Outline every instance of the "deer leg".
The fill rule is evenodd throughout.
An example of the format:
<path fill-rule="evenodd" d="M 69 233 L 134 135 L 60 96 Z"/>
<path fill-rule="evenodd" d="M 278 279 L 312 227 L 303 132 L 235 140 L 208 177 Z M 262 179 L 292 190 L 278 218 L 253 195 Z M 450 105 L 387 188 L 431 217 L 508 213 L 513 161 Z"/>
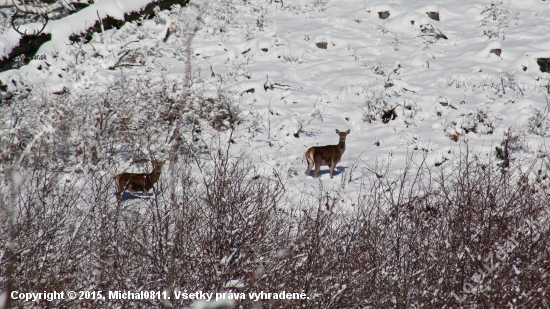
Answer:
<path fill-rule="evenodd" d="M 330 165 L 329 163 L 330 172 L 330 176 L 331 180 L 333 178 L 335 165 L 333 161 Z"/>
<path fill-rule="evenodd" d="M 118 195 L 120 199 L 120 201 L 122 201 L 122 197 L 123 193 L 127 190 L 130 184 L 130 179 L 129 177 L 125 184 L 122 190 L 118 189 L 120 190 Z"/>
<path fill-rule="evenodd" d="M 116 195 L 117 201 L 117 203 L 120 203 L 121 201 L 121 195 L 124 191 L 123 187 L 120 182 L 120 178 L 118 177 L 119 176 L 115 177 L 115 182 L 117 189 Z"/>
<path fill-rule="evenodd" d="M 123 192 L 121 192 L 119 187 L 118 186 L 117 184 L 117 191 L 116 196 L 117 200 L 117 204 L 120 204 L 121 200 L 121 193 Z"/>
<path fill-rule="evenodd" d="M 118 185 L 118 181 L 115 177 L 115 182 L 117 189 L 116 195 L 117 201 L 117 203 L 120 203 L 120 192 L 121 194 L 119 183 Z"/>
<path fill-rule="evenodd" d="M 309 158 L 306 158 L 308 162 L 308 166 L 305 173 L 307 177 L 308 175 L 309 177 L 312 167 L 313 169 L 314 163 L 314 162 L 309 160 Z"/>
<path fill-rule="evenodd" d="M 153 184 L 150 178 L 150 176 L 145 176 L 145 180 L 143 188 L 143 191 L 144 195 L 148 197 L 148 191 L 153 187 L 152 183 Z M 150 186 L 147 184 L 151 183 L 151 185 Z"/>
<path fill-rule="evenodd" d="M 315 170 L 314 172 L 315 178 L 319 178 L 318 177 L 319 172 L 321 165 L 320 161 L 319 163 L 315 162 Z"/>
<path fill-rule="evenodd" d="M 305 173 L 307 177 L 308 175 L 309 177 L 312 167 L 313 169 L 314 163 L 314 150 L 311 148 L 306 151 L 305 156 L 308 166 Z"/>

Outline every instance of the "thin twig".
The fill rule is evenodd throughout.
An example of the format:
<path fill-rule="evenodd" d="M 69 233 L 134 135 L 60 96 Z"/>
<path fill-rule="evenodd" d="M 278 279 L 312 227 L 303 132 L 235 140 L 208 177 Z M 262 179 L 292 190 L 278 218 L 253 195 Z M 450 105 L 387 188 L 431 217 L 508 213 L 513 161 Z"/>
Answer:
<path fill-rule="evenodd" d="M 109 68 L 109 70 L 113 70 L 118 66 L 121 61 L 130 51 L 131 50 L 129 50 L 125 52 L 112 67 Z"/>
<path fill-rule="evenodd" d="M 105 43 L 105 39 L 104 28 L 103 22 L 100 16 L 99 17 L 99 12 L 100 11 L 96 10 L 96 13 L 98 17 L 98 21 L 100 22 L 101 27 L 102 39 L 102 43 Z"/>

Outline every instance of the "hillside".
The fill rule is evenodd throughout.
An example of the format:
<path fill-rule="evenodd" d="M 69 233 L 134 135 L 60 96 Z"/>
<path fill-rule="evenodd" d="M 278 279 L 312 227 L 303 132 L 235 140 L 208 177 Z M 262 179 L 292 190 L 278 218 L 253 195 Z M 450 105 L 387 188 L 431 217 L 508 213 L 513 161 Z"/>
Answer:
<path fill-rule="evenodd" d="M 541 0 L 468 1 L 267 0 L 215 0 L 178 5 L 78 39 L 73 38 L 107 16 L 121 19 L 153 2 L 99 0 L 77 12 L 50 21 L 44 29 L 52 39 L 40 46 L 32 60 L 15 62 L 10 70 L 0 71 L 0 137 L 2 192 L 7 214 L 18 214 L 36 204 L 52 211 L 41 213 L 51 221 L 57 216 L 70 223 L 43 228 L 39 223 L 28 225 L 36 236 L 51 228 L 61 240 L 70 235 L 89 235 L 103 234 L 95 256 L 86 255 L 79 269 L 57 269 L 62 274 L 100 268 L 93 279 L 79 281 L 80 287 L 137 289 L 151 286 L 173 291 L 175 287 L 207 291 L 282 291 L 307 293 L 313 300 L 299 303 L 306 308 L 419 308 L 443 306 L 473 308 L 486 302 L 514 308 L 528 308 L 526 300 L 536 299 L 538 308 L 548 308 L 548 253 L 543 243 L 525 241 L 520 244 L 537 252 L 517 259 L 527 264 L 502 263 L 498 272 L 516 273 L 517 277 L 493 277 L 494 289 L 462 288 L 482 264 L 481 258 L 497 249 L 526 218 L 541 220 L 537 226 L 541 240 L 548 232 L 548 199 L 550 112 L 550 2 Z M 151 160 L 167 161 L 152 199 L 142 199 L 126 195 L 122 204 L 117 203 L 113 178 L 118 172 L 151 172 Z M 319 179 L 304 174 L 307 164 L 304 154 L 309 147 L 338 143 L 335 129 L 349 132 L 344 153 L 332 180 L 326 165 L 322 167 Z M 156 271 L 153 275 L 133 274 L 127 286 L 103 273 L 123 256 L 130 257 L 134 240 L 145 253 L 143 257 Z M 9 26 L 9 14 L 0 14 L 0 58 L 10 54 L 21 36 Z M 180 255 L 204 266 L 205 272 L 189 274 L 189 282 L 178 282 L 174 270 L 187 269 L 172 258 Z M 348 250 L 358 234 L 367 240 L 340 264 L 339 238 Z M 343 265 L 355 270 L 371 264 L 360 272 L 363 285 L 371 284 L 374 290 L 360 292 Z M 290 271 L 279 278 L 253 274 L 259 266 Z M 128 231 L 143 231 L 138 242 L 131 232 L 110 249 L 120 232 L 119 217 Z M 229 235 L 238 235 L 243 242 L 260 243 L 257 250 L 246 251 Z M 229 241 L 204 232 L 219 223 Z M 203 236 L 211 240 L 191 244 L 183 235 Z M 326 252 L 329 262 L 312 259 L 312 252 Z M 39 277 L 33 284 L 20 280 L 18 285 L 43 289 Z M 230 267 L 243 256 L 242 274 Z M 421 256 L 402 269 L 404 258 Z M 19 29 L 39 29 L 41 23 L 31 23 Z M 181 231 L 182 222 L 202 222 Z M 383 267 L 385 249 L 393 266 Z M 91 227 L 87 233 L 73 230 L 83 224 Z M 328 264 L 339 274 L 319 271 Z M 210 243 L 218 244 L 217 251 L 207 251 Z M 5 231 L 3 241 L 17 237 Z M 316 251 L 310 248 L 321 242 L 325 247 Z M 523 277 L 535 278 L 532 288 Z M 211 260 L 197 258 L 206 251 Z M 408 245 L 393 242 L 401 236 Z M 33 239 L 21 238 L 32 247 Z M 62 247 L 54 255 L 61 260 Z M 427 271 L 417 278 L 411 273 Z M 26 226 L 15 219 L 13 226 Z M 533 185 L 533 191 L 518 189 Z M 298 303 L 284 303 L 289 309 Z M 268 307 L 280 304 L 265 302 Z"/>
<path fill-rule="evenodd" d="M 377 159 L 386 161 L 391 154 L 393 169 L 402 167 L 407 152 L 422 150 L 428 153 L 428 164 L 440 164 L 455 157 L 464 140 L 481 156 L 492 156 L 507 132 L 515 137 L 513 156 L 534 157 L 546 151 L 545 140 L 550 122 L 547 118 L 549 74 L 542 72 L 537 60 L 550 58 L 548 38 L 548 4 L 533 0 L 529 6 L 512 1 L 489 3 L 471 1 L 457 4 L 430 2 L 410 4 L 396 2 L 383 5 L 367 1 L 346 1 L 337 5 L 329 1 L 297 2 L 284 6 L 278 2 L 261 3 L 235 2 L 211 3 L 192 45 L 194 82 L 201 87 L 203 100 L 217 100 L 221 88 L 242 121 L 233 134 L 237 149 L 245 149 L 259 163 L 279 166 L 299 182 L 311 183 L 302 176 L 305 164 L 303 153 L 308 146 L 336 143 L 335 128 L 351 130 L 340 172 L 354 165 L 364 167 Z M 87 44 L 70 43 L 56 32 L 63 19 L 50 26 L 59 38 L 41 47 L 37 53 L 48 60 L 35 60 L 19 69 L 1 72 L 0 79 L 13 92 L 24 87 L 39 87 L 44 92 L 100 93 L 121 78 L 161 78 L 168 83 L 180 84 L 185 71 L 185 36 L 193 9 L 176 9 L 145 21 L 139 27 L 134 22 L 96 36 Z M 175 32 L 163 42 L 170 24 Z M 387 20 L 379 17 L 379 12 L 390 12 Z M 215 131 L 215 126 L 204 125 L 203 131 Z M 437 20 L 431 18 L 426 12 L 437 13 Z"/>

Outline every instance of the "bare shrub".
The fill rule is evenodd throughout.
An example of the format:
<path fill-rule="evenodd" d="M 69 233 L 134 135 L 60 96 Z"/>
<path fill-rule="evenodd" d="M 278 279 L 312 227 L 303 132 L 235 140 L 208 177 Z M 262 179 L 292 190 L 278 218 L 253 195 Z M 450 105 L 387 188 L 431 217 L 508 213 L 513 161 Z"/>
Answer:
<path fill-rule="evenodd" d="M 167 180 L 162 178 L 157 184 L 157 195 L 152 198 L 116 204 L 112 179 L 115 169 L 91 171 L 84 174 L 53 173 L 49 168 L 36 168 L 27 172 L 16 193 L 13 221 L 2 221 L 0 236 L 2 244 L 13 243 L 16 249 L 11 252 L 5 244 L 0 249 L 0 285 L 5 286 L 9 262 L 14 289 L 32 291 L 71 290 L 160 290 L 172 295 L 171 300 L 109 300 L 108 307 L 189 306 L 192 300 L 175 299 L 175 291 L 190 291 L 246 293 L 246 298 L 235 301 L 237 306 L 252 307 L 258 304 L 247 296 L 253 292 L 305 292 L 309 298 L 296 300 L 261 300 L 262 306 L 270 308 L 341 308 L 345 307 L 392 308 L 444 307 L 483 308 L 488 302 L 496 307 L 506 307 L 513 298 L 517 307 L 547 307 L 545 295 L 550 292 L 547 277 L 550 271 L 548 208 L 550 197 L 547 184 L 550 164 L 545 161 L 534 162 L 523 168 L 512 161 L 505 171 L 493 162 L 482 162 L 466 150 L 457 160 L 448 161 L 434 169 L 411 154 L 401 176 L 389 177 L 388 166 L 376 166 L 377 173 L 363 172 L 361 190 L 350 209 L 341 198 L 341 192 L 326 191 L 322 186 L 314 195 L 303 194 L 297 204 L 285 199 L 284 183 L 259 175 L 245 157 L 229 158 L 229 148 L 219 148 L 201 156 L 192 152 L 181 156 L 176 168 L 176 204 L 167 193 Z M 75 308 L 105 306 L 99 300 L 75 301 L 62 302 L 64 307 Z M 2 201 L 10 195 L 8 187 L 2 185 Z M 40 307 L 39 303 L 24 303 L 26 308 Z M 15 307 L 24 305 L 18 300 L 12 300 Z M 3 202 L 2 215 L 8 210 Z M 61 302 L 53 301 L 52 306 L 60 306 Z"/>
<path fill-rule="evenodd" d="M 121 93 L 105 92 L 94 95 L 68 94 L 54 101 L 47 96 L 17 101 L 9 110 L 13 118 L 6 122 L 17 133 L 1 140 L 2 153 L 0 193 L 0 215 L 11 219 L 2 221 L 0 228 L 0 287 L 23 291 L 82 290 L 108 291 L 123 290 L 165 290 L 172 300 L 110 300 L 109 307 L 189 306 L 192 300 L 175 299 L 175 292 L 190 291 L 246 293 L 247 297 L 236 301 L 236 305 L 248 308 L 259 304 L 248 297 L 248 292 L 305 292 L 310 299 L 290 300 L 262 300 L 262 306 L 276 308 L 394 307 L 399 308 L 441 307 L 480 308 L 488 303 L 504 308 L 515 298 L 515 307 L 549 307 L 544 298 L 550 291 L 546 280 L 550 270 L 548 217 L 550 165 L 545 157 L 528 164 L 514 159 L 513 152 L 523 147 L 520 133 L 509 131 L 495 152 L 498 162 L 483 162 L 467 152 L 456 160 L 446 160 L 433 168 L 411 156 L 400 177 L 390 177 L 387 166 L 380 166 L 362 174 L 359 194 L 351 207 L 337 193 L 320 187 L 316 195 L 286 196 L 284 182 L 263 176 L 242 156 L 232 157 L 230 148 L 210 145 L 199 150 L 187 135 L 174 171 L 175 197 L 167 195 L 169 179 L 160 177 L 154 198 L 116 202 L 113 178 L 122 169 L 110 155 L 123 153 L 137 161 L 154 154 L 162 156 L 162 131 L 171 128 L 179 107 L 192 119 L 185 123 L 200 138 L 200 125 L 222 125 L 226 119 L 228 130 L 239 124 L 238 112 L 233 109 L 234 95 L 220 88 L 215 94 L 191 90 L 186 105 L 175 105 L 170 82 L 147 83 L 149 92 L 141 91 L 131 111 L 124 96 L 141 84 L 122 79 L 114 85 Z M 387 103 L 383 92 L 371 91 L 365 114 L 370 121 L 383 120 Z M 51 302 L 51 306 L 74 308 L 105 306 L 100 300 Z M 495 127 L 485 112 L 471 114 L 474 132 Z M 404 101 L 403 116 L 414 118 L 415 103 Z M 13 300 L 13 306 L 39 308 L 41 304 Z M 457 142 L 466 122 L 452 123 Z M 218 110 L 228 110 L 224 119 L 215 118 Z M 27 139 L 29 144 L 18 144 L 18 137 Z M 21 184 L 13 181 L 15 174 L 21 175 Z M 150 146 L 135 150 L 133 143 Z M 146 103 L 159 108 L 145 111 Z M 230 137 L 219 144 L 231 145 Z M 41 111 L 31 107 L 38 101 Z M 39 123 L 28 117 L 45 120 Z"/>
<path fill-rule="evenodd" d="M 355 257 L 354 279 L 361 280 L 353 289 L 348 286 L 343 297 L 345 305 L 361 303 L 373 308 L 389 307 L 402 308 L 436 307 L 481 308 L 489 303 L 497 307 L 506 306 L 511 299 L 516 299 L 515 305 L 521 307 L 544 307 L 548 305 L 538 293 L 548 293 L 549 285 L 542 282 L 550 269 L 548 253 L 541 241 L 548 235 L 548 191 L 538 182 L 534 180 L 539 168 L 546 170 L 544 162 L 534 163 L 526 173 L 516 166 L 504 174 L 491 163 L 482 163 L 467 152 L 451 167 L 434 170 L 424 166 L 415 172 L 410 164 L 401 176 L 395 179 L 373 175 L 369 180 L 371 189 L 366 191 L 353 216 L 359 227 L 353 244 L 360 249 Z M 515 248 L 502 249 L 514 236 L 517 244 Z M 492 271 L 485 270 L 489 256 L 494 258 Z M 528 232 L 519 228 L 533 220 L 538 223 L 530 225 Z M 506 254 L 497 256 L 504 249 Z M 485 271 L 479 276 L 480 269 Z"/>
<path fill-rule="evenodd" d="M 390 65 L 386 63 L 381 63 L 379 60 L 373 61 L 368 60 L 363 62 L 365 66 L 366 67 L 370 69 L 374 74 L 379 75 L 384 75 L 384 76 L 389 73 L 390 73 L 391 69 L 390 70 Z"/>
<path fill-rule="evenodd" d="M 307 53 L 305 53 L 301 55 L 294 55 L 290 53 L 285 53 L 283 52 L 277 57 L 281 59 L 283 63 L 297 64 L 301 64 L 307 61 L 306 60 Z M 326 42 L 325 44 L 325 50 L 326 48 Z"/>
<path fill-rule="evenodd" d="M 452 88 L 461 89 L 464 91 L 468 90 L 470 86 L 471 82 L 469 81 L 465 75 L 462 75 L 452 74 L 447 76 L 447 87 Z"/>

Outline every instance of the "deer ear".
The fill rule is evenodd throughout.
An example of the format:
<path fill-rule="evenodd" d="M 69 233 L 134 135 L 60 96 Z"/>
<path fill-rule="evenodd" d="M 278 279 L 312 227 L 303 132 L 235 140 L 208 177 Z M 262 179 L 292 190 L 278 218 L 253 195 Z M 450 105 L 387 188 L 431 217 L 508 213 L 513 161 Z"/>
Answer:
<path fill-rule="evenodd" d="M 336 133 L 339 134 L 340 134 L 340 132 L 337 128 L 336 130 Z"/>
<path fill-rule="evenodd" d="M 350 129 L 349 128 L 346 132 L 346 134 L 349 134 L 350 133 Z"/>

